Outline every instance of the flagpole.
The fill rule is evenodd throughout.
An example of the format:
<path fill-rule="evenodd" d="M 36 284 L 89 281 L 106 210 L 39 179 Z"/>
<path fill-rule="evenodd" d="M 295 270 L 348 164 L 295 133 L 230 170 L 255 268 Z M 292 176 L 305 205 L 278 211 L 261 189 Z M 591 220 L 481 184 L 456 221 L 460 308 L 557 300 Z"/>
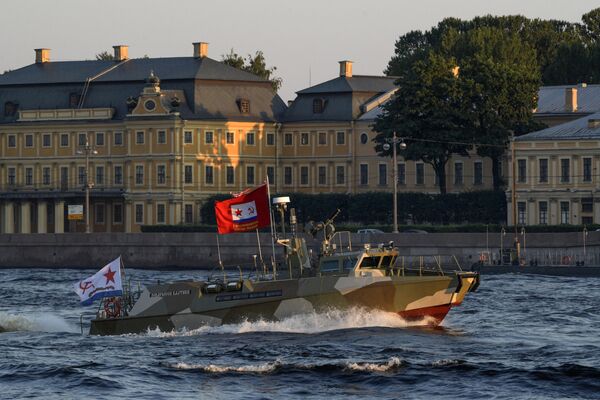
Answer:
<path fill-rule="evenodd" d="M 220 245 L 219 238 L 219 233 L 217 233 L 217 237 L 216 235 L 217 241 L 218 259 L 219 265 L 222 271 L 224 272 L 224 268 L 221 257 Z"/>
<path fill-rule="evenodd" d="M 264 262 L 262 254 L 261 244 L 259 232 L 258 227 L 256 230 L 257 241 L 258 245 L 259 257 L 262 265 L 264 266 Z"/>
<path fill-rule="evenodd" d="M 274 279 L 275 277 L 275 268 L 276 263 L 275 252 L 275 241 L 274 220 L 271 205 L 270 185 L 269 178 L 269 177 L 267 173 L 266 180 L 267 184 L 268 200 L 268 205 L 270 221 L 271 228 L 272 250 L 272 255 L 271 259 L 273 271 Z"/>

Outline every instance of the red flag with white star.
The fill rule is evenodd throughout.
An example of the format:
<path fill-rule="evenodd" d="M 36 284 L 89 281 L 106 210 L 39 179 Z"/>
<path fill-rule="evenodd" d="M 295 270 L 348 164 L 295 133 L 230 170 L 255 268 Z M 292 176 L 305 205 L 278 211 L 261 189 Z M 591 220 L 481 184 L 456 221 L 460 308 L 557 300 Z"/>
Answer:
<path fill-rule="evenodd" d="M 269 203 L 267 185 L 265 184 L 254 189 L 245 191 L 231 199 L 218 202 L 215 202 L 215 211 L 218 229 L 218 234 L 223 234 L 252 231 L 259 228 L 270 226 Z"/>

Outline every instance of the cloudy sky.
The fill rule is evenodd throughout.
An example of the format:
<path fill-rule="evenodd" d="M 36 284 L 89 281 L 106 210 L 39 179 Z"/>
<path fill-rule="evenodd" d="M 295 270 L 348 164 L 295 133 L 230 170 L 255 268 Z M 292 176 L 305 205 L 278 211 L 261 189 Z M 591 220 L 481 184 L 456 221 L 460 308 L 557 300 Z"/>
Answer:
<path fill-rule="evenodd" d="M 349 59 L 354 61 L 354 74 L 380 75 L 393 53 L 395 39 L 413 29 L 428 29 L 442 19 L 450 16 L 466 19 L 485 14 L 503 15 L 520 14 L 533 18 L 556 19 L 578 22 L 583 14 L 600 5 L 597 1 L 573 0 L 569 2 L 541 0 L 421 0 L 417 1 L 391 0 L 299 0 L 210 1 L 198 0 L 107 0 L 101 1 L 79 0 L 21 0 L 3 2 L 0 17 L 0 71 L 19 68 L 34 62 L 34 48 L 47 47 L 52 49 L 51 60 L 70 60 L 91 59 L 102 50 L 111 51 L 114 44 L 130 45 L 130 57 L 157 57 L 192 55 L 192 41 L 210 42 L 209 56 L 218 59 L 232 48 L 244 55 L 262 49 L 269 65 L 277 66 L 277 73 L 284 81 L 280 94 L 284 100 L 293 99 L 297 90 L 338 76 L 338 60 Z"/>

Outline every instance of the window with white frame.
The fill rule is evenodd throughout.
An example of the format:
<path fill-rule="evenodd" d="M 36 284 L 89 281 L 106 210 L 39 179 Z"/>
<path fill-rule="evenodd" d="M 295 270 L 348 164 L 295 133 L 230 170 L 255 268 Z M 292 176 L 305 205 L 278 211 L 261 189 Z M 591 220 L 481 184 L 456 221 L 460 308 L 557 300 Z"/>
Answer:
<path fill-rule="evenodd" d="M 518 214 L 517 223 L 521 225 L 527 224 L 526 223 L 526 202 L 518 202 L 517 204 Z"/>
<path fill-rule="evenodd" d="M 120 165 L 116 165 L 112 168 L 114 168 L 114 184 L 117 185 L 122 185 L 123 183 L 123 167 Z"/>
<path fill-rule="evenodd" d="M 103 185 L 104 183 L 104 167 L 102 166 L 97 166 L 96 169 L 96 179 L 95 184 L 98 185 Z"/>
<path fill-rule="evenodd" d="M 144 166 L 142 165 L 136 165 L 135 168 L 135 184 L 138 185 L 142 185 L 144 182 Z"/>
<path fill-rule="evenodd" d="M 101 203 L 97 203 L 94 208 L 95 212 L 94 213 L 95 219 L 95 223 L 98 224 L 104 224 L 105 222 L 105 204 Z"/>
<path fill-rule="evenodd" d="M 115 146 L 122 146 L 123 144 L 123 133 L 119 131 L 113 133 L 113 142 Z"/>
<path fill-rule="evenodd" d="M 144 222 L 144 204 L 142 203 L 139 203 L 135 204 L 135 220 L 136 224 L 143 224 Z"/>
<path fill-rule="evenodd" d="M 123 222 L 123 204 L 119 203 L 114 203 L 113 206 L 113 223 L 116 224 L 122 224 Z"/>
<path fill-rule="evenodd" d="M 29 134 L 25 135 L 25 147 L 30 148 L 32 148 L 34 145 L 34 138 L 32 134 Z"/>
<path fill-rule="evenodd" d="M 192 184 L 193 182 L 193 166 L 191 165 L 185 165 L 184 168 L 184 180 L 185 184 Z"/>
<path fill-rule="evenodd" d="M 187 144 L 192 144 L 193 142 L 193 132 L 191 131 L 184 131 L 184 143 Z"/>
<path fill-rule="evenodd" d="M 539 224 L 544 225 L 548 223 L 548 202 L 544 201 L 540 201 L 538 204 L 539 210 Z"/>
<path fill-rule="evenodd" d="M 163 224 L 167 221 L 166 220 L 165 203 L 158 203 L 156 207 L 156 213 L 157 211 L 156 219 L 158 224 Z"/>
<path fill-rule="evenodd" d="M 214 167 L 211 165 L 206 165 L 205 168 L 205 184 L 210 185 L 214 184 Z"/>
<path fill-rule="evenodd" d="M 157 184 L 162 185 L 166 184 L 166 166 L 164 165 L 158 165 L 157 168 Z"/>
<path fill-rule="evenodd" d="M 345 166 L 341 165 L 337 165 L 339 166 L 336 166 L 336 183 L 337 185 L 341 185 L 345 184 Z"/>
<path fill-rule="evenodd" d="M 52 144 L 51 138 L 52 138 L 51 134 L 43 134 L 42 137 L 42 147 L 49 148 L 47 147 L 51 147 L 51 142 Z"/>
<path fill-rule="evenodd" d="M 104 146 L 104 133 L 102 132 L 96 132 L 96 146 Z"/>
<path fill-rule="evenodd" d="M 235 182 L 235 174 L 234 167 L 232 166 L 226 166 L 226 184 L 229 185 L 233 185 Z"/>
<path fill-rule="evenodd" d="M 250 165 L 246 166 L 246 183 L 249 185 L 254 185 L 255 181 L 255 167 Z"/>
<path fill-rule="evenodd" d="M 143 131 L 137 131 L 136 134 L 136 144 L 141 145 L 145 143 L 145 132 Z"/>
<path fill-rule="evenodd" d="M 160 144 L 165 144 L 167 143 L 166 132 L 165 130 L 159 130 L 157 133 L 157 143 Z"/>
<path fill-rule="evenodd" d="M 300 185 L 305 186 L 307 186 L 309 183 L 309 167 L 307 166 L 301 166 L 300 169 Z"/>
<path fill-rule="evenodd" d="M 569 224 L 570 206 L 569 202 L 560 202 L 560 223 L 563 224 Z"/>
<path fill-rule="evenodd" d="M 234 132 L 229 131 L 227 132 L 226 133 L 226 144 L 234 144 L 235 142 L 235 136 Z"/>
<path fill-rule="evenodd" d="M 368 171 L 369 167 L 368 164 L 361 163 L 360 166 L 360 185 L 367 186 L 369 182 Z"/>
<path fill-rule="evenodd" d="M 26 167 L 25 170 L 25 185 L 30 186 L 34 185 L 33 184 L 33 168 L 31 167 Z"/>
<path fill-rule="evenodd" d="M 42 181 L 43 185 L 50 185 L 51 183 L 51 168 L 49 167 L 43 167 L 42 170 Z"/>
<path fill-rule="evenodd" d="M 292 177 L 292 167 L 290 166 L 285 166 L 284 169 L 284 185 L 290 186 L 293 182 Z"/>
<path fill-rule="evenodd" d="M 246 144 L 252 146 L 256 145 L 255 144 L 255 133 L 253 132 L 247 132 L 246 135 Z"/>
<path fill-rule="evenodd" d="M 63 133 L 61 134 L 60 135 L 60 147 L 68 147 L 69 145 L 69 134 L 67 133 Z"/>
<path fill-rule="evenodd" d="M 214 132 L 212 131 L 205 131 L 205 144 L 213 144 L 214 142 Z"/>

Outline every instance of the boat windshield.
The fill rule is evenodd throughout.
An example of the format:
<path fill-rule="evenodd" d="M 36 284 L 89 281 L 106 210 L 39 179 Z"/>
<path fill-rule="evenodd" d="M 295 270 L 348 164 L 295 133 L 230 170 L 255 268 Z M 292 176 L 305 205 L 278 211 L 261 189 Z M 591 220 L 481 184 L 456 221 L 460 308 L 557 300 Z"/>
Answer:
<path fill-rule="evenodd" d="M 382 260 L 381 265 L 382 268 L 386 268 L 390 267 L 393 262 L 394 256 L 390 255 L 386 256 L 384 256 Z"/>
<path fill-rule="evenodd" d="M 379 256 L 372 256 L 368 257 L 364 257 L 361 262 L 360 267 L 361 268 L 377 268 L 381 257 Z"/>
<path fill-rule="evenodd" d="M 346 270 L 352 270 L 355 266 L 358 260 L 359 259 L 355 256 L 351 257 L 348 257 L 344 258 L 343 263 L 343 269 Z"/>

